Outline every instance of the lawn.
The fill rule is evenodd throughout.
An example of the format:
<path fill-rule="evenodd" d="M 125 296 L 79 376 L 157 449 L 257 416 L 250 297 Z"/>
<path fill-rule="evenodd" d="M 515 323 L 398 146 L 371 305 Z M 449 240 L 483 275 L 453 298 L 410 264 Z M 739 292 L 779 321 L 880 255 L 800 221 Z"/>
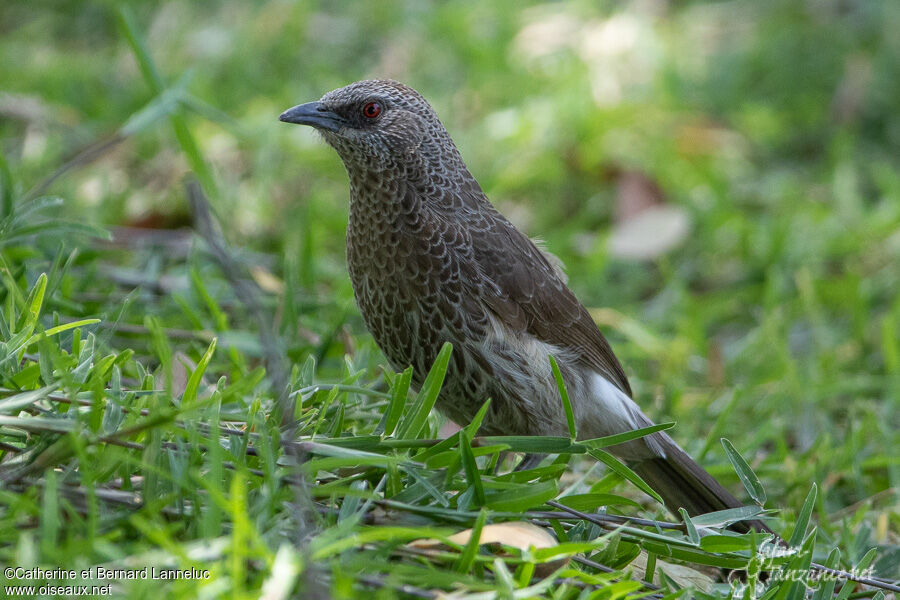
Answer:
<path fill-rule="evenodd" d="M 608 2 L 256 2 L 4 2 L 0 17 L 0 585 L 70 586 L 24 594 L 140 598 L 624 598 L 883 598 L 900 579 L 900 43 L 900 5 L 892 0 L 852 1 Z M 478 435 L 479 418 L 456 431 L 433 410 L 452 347 L 440 356 L 421 391 L 409 391 L 409 371 L 391 371 L 356 309 L 343 255 L 349 184 L 339 158 L 311 131 L 277 122 L 282 110 L 356 80 L 376 76 L 403 80 L 429 99 L 494 205 L 563 261 L 572 287 L 610 340 L 645 411 L 747 506 L 742 511 L 691 518 L 667 513 L 644 482 L 602 450 L 615 439 L 586 444 L 566 438 L 491 438 Z M 723 525 L 765 513 L 790 550 Z M 513 471 L 519 452 L 549 453 L 537 469 Z M 822 578 L 824 565 L 841 573 Z"/>

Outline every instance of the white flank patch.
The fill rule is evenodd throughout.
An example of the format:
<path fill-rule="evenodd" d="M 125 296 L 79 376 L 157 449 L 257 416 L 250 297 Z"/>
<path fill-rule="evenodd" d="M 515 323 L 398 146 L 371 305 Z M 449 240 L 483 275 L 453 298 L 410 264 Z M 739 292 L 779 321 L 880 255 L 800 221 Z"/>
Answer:
<path fill-rule="evenodd" d="M 652 421 L 643 414 L 639 406 L 622 391 L 600 374 L 595 373 L 592 378 L 591 386 L 594 397 L 599 405 L 595 408 L 600 414 L 595 416 L 601 421 L 605 423 L 604 429 L 610 430 L 605 436 L 652 425 Z M 656 440 L 650 437 L 642 438 L 653 451 L 661 457 L 666 457 L 665 450 Z"/>

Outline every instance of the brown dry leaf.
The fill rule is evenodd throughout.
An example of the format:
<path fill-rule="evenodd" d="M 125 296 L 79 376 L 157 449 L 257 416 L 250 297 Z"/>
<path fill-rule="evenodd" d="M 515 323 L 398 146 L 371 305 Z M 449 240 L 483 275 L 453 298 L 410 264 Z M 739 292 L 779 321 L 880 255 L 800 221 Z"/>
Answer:
<path fill-rule="evenodd" d="M 557 545 L 557 539 L 545 529 L 526 522 L 508 522 L 483 526 L 479 542 L 481 544 L 497 543 L 525 550 L 531 547 L 540 548 L 547 548 Z M 447 538 L 452 542 L 462 545 L 469 543 L 472 530 L 468 529 Z"/>
<path fill-rule="evenodd" d="M 284 282 L 279 278 L 263 267 L 257 265 L 250 268 L 251 275 L 259 287 L 264 291 L 274 294 L 279 295 L 284 292 Z"/>
<path fill-rule="evenodd" d="M 508 522 L 485 525 L 482 529 L 479 544 L 500 544 L 525 550 L 531 547 L 540 548 L 547 548 L 557 545 L 557 540 L 547 530 L 527 522 Z M 410 542 L 409 546 L 421 549 L 430 549 L 444 546 L 441 541 L 434 539 L 421 539 Z M 461 545 L 465 545 L 469 542 L 472 532 L 471 528 L 459 532 L 447 538 L 451 542 Z"/>
<path fill-rule="evenodd" d="M 479 541 L 481 545 L 487 544 L 502 545 L 516 548 L 525 551 L 532 547 L 537 549 L 555 547 L 558 543 L 556 538 L 545 529 L 527 522 L 507 522 L 487 525 L 483 527 Z M 410 542 L 408 546 L 421 550 L 435 552 L 447 548 L 441 541 L 434 539 L 421 539 Z M 536 566 L 535 575 L 542 576 L 548 574 L 566 563 L 569 558 L 565 558 Z M 448 540 L 456 544 L 465 545 L 469 542 L 472 534 L 472 529 L 467 529 L 448 537 Z"/>
<path fill-rule="evenodd" d="M 661 572 L 681 586 L 694 588 L 703 592 L 710 593 L 715 582 L 712 578 L 703 573 L 685 566 L 668 563 L 657 559 L 652 582 L 657 585 L 663 585 L 660 576 Z M 633 573 L 633 578 L 643 580 L 646 574 L 647 554 L 644 550 L 630 563 Z"/>

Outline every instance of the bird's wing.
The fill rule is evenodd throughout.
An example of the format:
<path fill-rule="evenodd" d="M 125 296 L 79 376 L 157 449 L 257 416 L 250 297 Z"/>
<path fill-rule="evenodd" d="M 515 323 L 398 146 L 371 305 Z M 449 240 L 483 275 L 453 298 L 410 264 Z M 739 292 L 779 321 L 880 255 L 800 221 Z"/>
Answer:
<path fill-rule="evenodd" d="M 544 342 L 562 348 L 578 357 L 580 361 L 600 374 L 630 397 L 632 393 L 626 375 L 608 343 L 585 308 L 568 288 L 558 267 L 526 236 L 518 230 L 490 204 L 482 195 L 483 200 L 469 204 L 470 212 L 462 226 L 472 245 L 472 257 L 478 266 L 481 284 L 478 291 L 482 300 L 499 319 L 514 330 L 526 332 Z M 480 189 L 471 192 L 482 194 Z"/>

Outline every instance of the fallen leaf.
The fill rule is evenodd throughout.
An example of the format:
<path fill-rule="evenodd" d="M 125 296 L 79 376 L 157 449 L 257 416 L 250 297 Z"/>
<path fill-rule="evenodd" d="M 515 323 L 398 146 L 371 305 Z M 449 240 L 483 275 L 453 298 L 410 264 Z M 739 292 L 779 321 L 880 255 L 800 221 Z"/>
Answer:
<path fill-rule="evenodd" d="M 610 253 L 616 257 L 634 260 L 652 260 L 670 251 L 682 243 L 687 237 L 691 228 L 689 215 L 683 208 L 675 206 L 655 206 L 644 210 L 635 216 L 619 223 L 614 227 L 608 242 Z"/>
<path fill-rule="evenodd" d="M 257 265 L 250 267 L 250 273 L 254 280 L 261 289 L 272 294 L 281 295 L 284 291 L 284 282 L 279 278 L 263 267 Z"/>
<path fill-rule="evenodd" d="M 533 548 L 538 549 L 554 547 L 558 544 L 556 538 L 545 529 L 527 522 L 508 522 L 487 525 L 482 528 L 479 544 L 513 547 L 523 551 Z M 421 550 L 430 551 L 439 551 L 447 548 L 442 541 L 434 539 L 421 539 L 410 542 L 408 546 Z M 561 559 L 537 565 L 534 573 L 539 576 L 544 576 L 556 570 L 568 562 L 568 556 Z M 446 538 L 452 542 L 463 546 L 469 543 L 472 533 L 472 529 L 467 529 Z"/>
<path fill-rule="evenodd" d="M 545 529 L 526 522 L 508 522 L 486 525 L 482 530 L 479 543 L 484 544 L 497 543 L 525 550 L 531 547 L 538 548 L 547 548 L 557 545 L 557 539 Z M 468 544 L 472 531 L 468 529 L 447 538 L 452 542 L 462 545 Z"/>

